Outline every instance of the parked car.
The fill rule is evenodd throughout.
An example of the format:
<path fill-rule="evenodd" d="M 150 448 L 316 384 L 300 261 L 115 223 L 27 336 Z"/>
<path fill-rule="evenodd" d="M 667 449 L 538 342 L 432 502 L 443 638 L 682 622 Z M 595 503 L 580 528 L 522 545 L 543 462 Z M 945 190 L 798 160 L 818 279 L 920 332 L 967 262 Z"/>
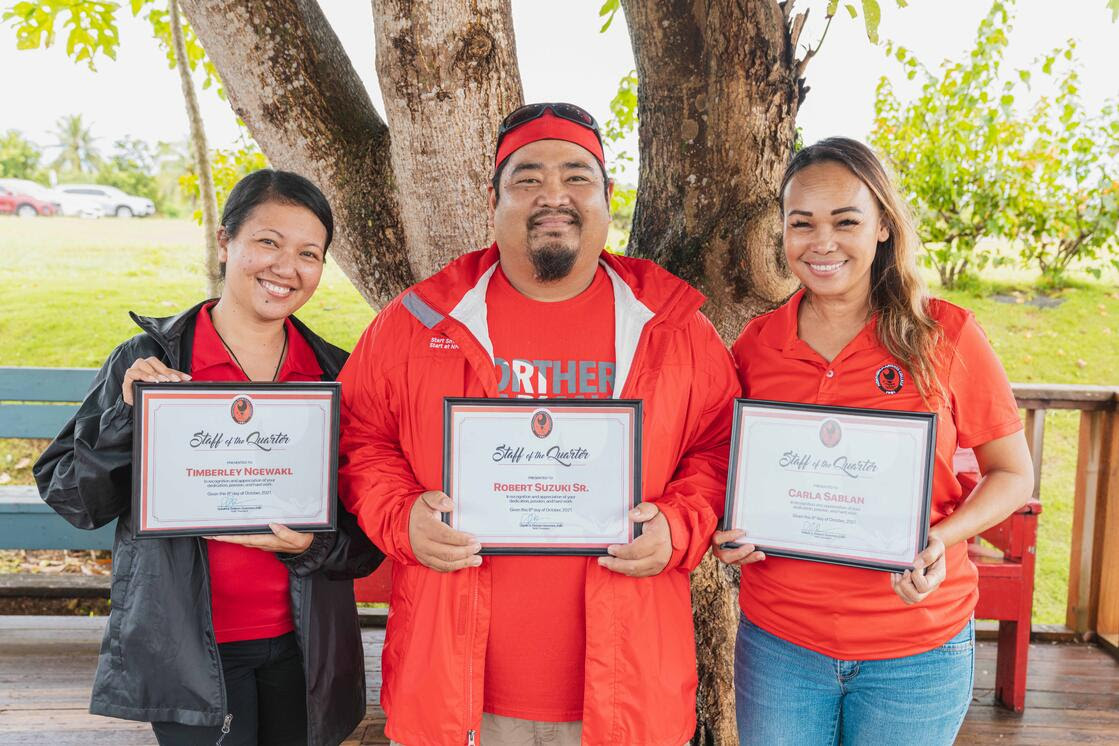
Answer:
<path fill-rule="evenodd" d="M 50 216 L 57 213 L 58 207 L 52 202 L 39 199 L 31 195 L 21 191 L 0 186 L 0 199 L 4 200 L 0 206 L 0 213 L 9 213 L 23 217 Z"/>
<path fill-rule="evenodd" d="M 56 212 L 64 216 L 72 216 L 94 218 L 102 217 L 105 213 L 103 208 L 99 202 L 90 197 L 65 193 L 51 189 L 28 179 L 0 178 L 0 185 L 14 192 L 22 192 L 44 202 L 50 202 L 56 206 Z"/>
<path fill-rule="evenodd" d="M 128 194 L 115 187 L 91 184 L 61 184 L 56 189 L 65 193 L 93 198 L 101 205 L 107 215 L 125 218 L 149 216 L 155 213 L 154 203 L 149 199 Z"/>

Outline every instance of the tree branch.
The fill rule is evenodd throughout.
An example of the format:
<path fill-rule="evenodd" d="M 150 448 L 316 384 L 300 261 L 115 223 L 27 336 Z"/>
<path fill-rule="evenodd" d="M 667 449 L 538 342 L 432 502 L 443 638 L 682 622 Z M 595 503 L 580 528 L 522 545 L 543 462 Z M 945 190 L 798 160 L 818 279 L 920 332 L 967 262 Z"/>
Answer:
<path fill-rule="evenodd" d="M 231 105 L 275 167 L 300 172 L 318 184 L 330 201 L 337 221 L 332 253 L 345 273 L 373 306 L 383 304 L 413 281 L 391 163 L 388 132 L 342 47 L 315 0 L 181 0 L 183 10 L 222 78 Z"/>

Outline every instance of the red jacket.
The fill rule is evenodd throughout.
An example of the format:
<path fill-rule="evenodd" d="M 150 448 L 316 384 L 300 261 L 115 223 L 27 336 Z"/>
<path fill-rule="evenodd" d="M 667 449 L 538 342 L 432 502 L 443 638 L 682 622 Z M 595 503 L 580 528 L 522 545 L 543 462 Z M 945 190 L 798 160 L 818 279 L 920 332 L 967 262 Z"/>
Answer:
<path fill-rule="evenodd" d="M 443 397 L 497 397 L 497 383 L 485 312 L 486 288 L 498 261 L 495 246 L 463 256 L 387 305 L 364 334 L 339 377 L 342 384 L 341 498 L 374 542 L 396 561 L 384 651 L 382 699 L 389 737 L 408 746 L 469 743 L 479 740 L 491 586 L 489 563 L 444 575 L 420 565 L 409 549 L 408 516 L 417 495 L 442 486 Z M 615 291 L 616 398 L 644 399 L 642 494 L 668 518 L 674 549 L 667 568 L 656 577 L 636 579 L 610 572 L 588 558 L 586 582 L 586 640 L 583 743 L 681 746 L 694 732 L 696 675 L 689 576 L 705 552 L 724 499 L 732 401 L 741 391 L 730 357 L 713 327 L 698 310 L 704 299 L 698 291 L 651 262 L 605 254 L 601 255 Z"/>

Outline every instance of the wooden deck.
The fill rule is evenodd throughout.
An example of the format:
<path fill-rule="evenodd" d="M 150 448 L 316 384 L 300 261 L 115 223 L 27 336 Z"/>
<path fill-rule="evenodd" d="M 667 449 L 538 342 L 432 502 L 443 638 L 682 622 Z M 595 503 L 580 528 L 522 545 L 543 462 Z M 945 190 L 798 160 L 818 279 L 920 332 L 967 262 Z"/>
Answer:
<path fill-rule="evenodd" d="M 148 725 L 88 715 L 89 692 L 105 618 L 0 616 L 0 745 L 51 744 L 58 746 L 100 746 L 104 744 L 154 744 Z M 994 645 L 981 641 L 977 654 L 975 699 L 958 744 L 1040 745 L 1082 743 L 1119 745 L 1119 662 L 1093 645 L 1039 644 L 1031 645 L 1027 710 L 1019 717 L 993 706 Z M 346 742 L 347 746 L 387 743 L 383 735 L 383 714 L 376 705 L 380 679 L 380 652 L 384 630 L 371 628 L 364 630 L 370 708 L 368 717 Z"/>

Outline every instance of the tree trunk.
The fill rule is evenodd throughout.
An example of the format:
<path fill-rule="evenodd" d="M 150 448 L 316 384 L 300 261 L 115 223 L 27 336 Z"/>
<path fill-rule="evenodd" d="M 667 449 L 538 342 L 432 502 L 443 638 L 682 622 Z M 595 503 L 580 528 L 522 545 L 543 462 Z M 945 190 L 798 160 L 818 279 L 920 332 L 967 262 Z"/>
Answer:
<path fill-rule="evenodd" d="M 802 88 L 785 10 L 772 0 L 622 0 L 637 65 L 640 163 L 639 187 L 628 253 L 653 260 L 692 283 L 709 297 L 704 309 L 725 340 L 734 340 L 748 319 L 777 305 L 797 287 L 784 261 L 777 190 L 795 143 L 795 119 Z M 733 694 L 733 647 L 737 626 L 737 571 L 722 567 L 709 555 L 693 576 L 692 589 L 700 683 L 697 702 L 698 724 L 693 744 L 737 744 Z"/>
<path fill-rule="evenodd" d="M 654 260 L 702 290 L 709 298 L 705 311 L 725 339 L 735 338 L 746 320 L 782 301 L 796 288 L 781 251 L 777 188 L 793 149 L 800 86 L 786 17 L 775 0 L 622 0 L 638 70 L 640 177 L 629 253 Z"/>
<path fill-rule="evenodd" d="M 206 290 L 208 297 L 216 297 L 220 294 L 222 281 L 218 254 L 219 248 L 217 240 L 218 218 L 215 191 L 210 162 L 208 145 L 184 43 L 178 0 L 169 0 L 169 15 L 175 59 L 189 121 L 191 141 L 198 178 L 206 250 L 205 257 Z"/>
<path fill-rule="evenodd" d="M 493 172 L 494 144 L 500 120 L 523 101 L 509 0 L 374 0 L 378 75 L 390 131 L 393 170 L 399 192 L 409 196 L 400 202 L 405 235 L 416 277 L 426 277 L 465 251 L 479 247 L 491 241 L 485 202 L 486 190 Z"/>
<path fill-rule="evenodd" d="M 329 199 L 335 216 L 335 237 L 330 253 L 370 305 L 381 306 L 413 281 L 389 151 L 389 134 L 333 31 L 314 0 L 179 0 L 194 30 L 220 74 L 230 103 L 274 166 L 303 174 L 317 184 Z"/>
<path fill-rule="evenodd" d="M 410 3 L 385 0 L 374 3 L 382 93 L 398 144 L 376 111 L 332 29 L 314 0 L 180 0 L 195 31 L 221 75 L 230 101 L 273 165 L 306 174 L 324 190 L 335 212 L 336 236 L 333 252 L 345 273 L 371 305 L 378 307 L 461 252 L 484 245 L 488 236 L 484 195 L 492 164 L 493 140 L 501 115 L 521 100 L 508 0 L 416 0 Z"/>
<path fill-rule="evenodd" d="M 181 0 L 195 30 L 222 77 L 231 101 L 273 164 L 305 173 L 323 187 L 339 216 L 339 263 L 366 298 L 377 306 L 462 251 L 485 243 L 488 232 L 484 202 L 498 120 L 521 100 L 508 0 L 374 0 L 378 73 L 393 137 L 376 112 L 314 0 Z M 794 50 L 803 15 L 791 20 L 792 3 L 773 0 L 623 0 L 640 79 L 640 180 L 630 252 L 656 261 L 696 285 L 710 297 L 705 309 L 725 339 L 734 338 L 749 318 L 780 303 L 796 287 L 781 252 L 777 189 L 795 142 L 794 119 L 804 88 Z M 698 744 L 736 744 L 731 658 L 737 615 L 737 573 L 707 558 L 692 579 L 700 673 Z"/>

